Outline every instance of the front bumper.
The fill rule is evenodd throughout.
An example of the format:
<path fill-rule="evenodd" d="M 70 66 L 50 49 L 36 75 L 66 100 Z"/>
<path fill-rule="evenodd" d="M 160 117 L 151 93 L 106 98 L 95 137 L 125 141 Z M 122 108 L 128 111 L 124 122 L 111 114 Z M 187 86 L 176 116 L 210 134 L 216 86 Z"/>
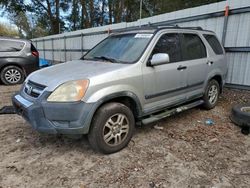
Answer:
<path fill-rule="evenodd" d="M 16 110 L 17 114 L 21 115 L 25 119 L 31 124 L 33 128 L 39 132 L 50 134 L 86 134 L 88 133 L 93 114 L 94 114 L 94 104 L 88 104 L 83 102 L 61 103 L 50 103 L 46 101 L 36 100 L 32 101 L 27 99 L 20 94 L 17 94 L 12 97 L 12 103 Z"/>

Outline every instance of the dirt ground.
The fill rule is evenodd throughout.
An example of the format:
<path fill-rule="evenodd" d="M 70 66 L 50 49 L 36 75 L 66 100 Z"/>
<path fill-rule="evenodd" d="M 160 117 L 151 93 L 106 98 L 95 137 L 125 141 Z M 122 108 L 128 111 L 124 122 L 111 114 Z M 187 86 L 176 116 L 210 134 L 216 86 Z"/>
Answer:
<path fill-rule="evenodd" d="M 241 134 L 240 129 L 232 124 L 228 118 L 233 104 L 250 102 L 250 92 L 225 89 L 217 107 L 211 111 L 207 111 L 196 108 L 166 119 L 156 124 L 163 130 L 153 128 L 155 124 L 137 128 L 134 136 L 128 147 L 117 153 L 109 155 L 104 155 L 93 152 L 89 145 L 86 137 L 76 140 L 65 137 L 42 135 L 33 130 L 22 118 L 16 115 L 0 115 L 0 188 L 11 187 L 77 187 L 81 188 L 94 187 L 162 187 L 250 187 L 250 136 Z M 10 97 L 20 86 L 9 87 L 0 85 L 0 107 L 10 104 Z M 216 124 L 210 127 L 204 123 L 210 117 Z"/>

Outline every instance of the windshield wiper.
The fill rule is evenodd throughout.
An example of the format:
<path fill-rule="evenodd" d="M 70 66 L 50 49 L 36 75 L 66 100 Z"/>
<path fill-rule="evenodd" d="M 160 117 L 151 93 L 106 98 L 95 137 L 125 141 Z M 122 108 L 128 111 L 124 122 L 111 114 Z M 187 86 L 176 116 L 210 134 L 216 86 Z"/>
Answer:
<path fill-rule="evenodd" d="M 99 59 L 109 61 L 113 63 L 119 62 L 119 61 L 113 58 L 105 56 L 95 56 L 94 59 Z"/>

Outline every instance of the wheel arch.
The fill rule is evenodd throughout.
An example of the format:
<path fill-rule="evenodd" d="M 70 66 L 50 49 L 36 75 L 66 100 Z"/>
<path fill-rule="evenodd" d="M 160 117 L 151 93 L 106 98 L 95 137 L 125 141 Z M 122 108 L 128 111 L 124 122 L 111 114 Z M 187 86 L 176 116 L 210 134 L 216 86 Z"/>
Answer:
<path fill-rule="evenodd" d="M 84 132 L 84 134 L 88 134 L 89 130 L 90 130 L 92 121 L 98 110 L 99 109 L 104 105 L 110 102 L 116 102 L 121 103 L 129 107 L 131 110 L 135 118 L 135 120 L 139 120 L 142 115 L 142 110 L 140 102 L 137 96 L 131 92 L 117 92 L 119 93 L 114 93 L 104 97 L 97 101 L 95 105 L 94 105 L 91 113 L 87 121 L 88 126 L 86 128 Z"/>
<path fill-rule="evenodd" d="M 102 98 L 98 101 L 96 106 L 95 108 L 95 112 L 93 116 L 94 116 L 97 110 L 105 104 L 109 103 L 110 102 L 116 102 L 121 103 L 125 105 L 130 108 L 133 113 L 133 114 L 135 118 L 136 119 L 140 118 L 142 114 L 142 110 L 140 102 L 137 96 L 131 92 L 127 92 L 123 91 L 125 92 L 120 92 L 109 95 Z"/>
<path fill-rule="evenodd" d="M 17 63 L 7 63 L 3 65 L 0 67 L 0 74 L 3 70 L 3 69 L 9 66 L 15 66 L 19 68 L 23 71 L 25 78 L 27 76 L 26 73 L 25 69 L 20 65 Z"/>
<path fill-rule="evenodd" d="M 223 80 L 221 75 L 217 74 L 215 75 L 209 79 L 209 81 L 213 80 L 213 79 L 217 81 L 219 83 L 220 89 L 220 93 L 222 93 L 223 87 Z"/>

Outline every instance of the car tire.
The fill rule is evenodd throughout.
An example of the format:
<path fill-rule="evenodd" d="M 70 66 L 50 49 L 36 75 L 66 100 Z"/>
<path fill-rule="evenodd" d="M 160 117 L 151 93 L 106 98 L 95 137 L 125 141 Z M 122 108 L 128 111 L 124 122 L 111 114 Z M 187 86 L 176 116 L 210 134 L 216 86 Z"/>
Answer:
<path fill-rule="evenodd" d="M 237 105 L 232 108 L 230 119 L 232 120 L 232 122 L 241 127 L 249 127 L 250 129 L 250 104 L 239 104 L 241 105 Z"/>
<path fill-rule="evenodd" d="M 220 87 L 218 81 L 217 81 L 213 79 L 211 80 L 210 80 L 206 88 L 205 93 L 203 97 L 204 102 L 203 107 L 208 110 L 212 109 L 217 105 L 220 93 Z"/>
<path fill-rule="evenodd" d="M 16 66 L 10 65 L 12 66 L 8 66 L 4 68 L 1 72 L 1 81 L 6 85 L 12 85 L 19 84 L 23 83 L 24 79 L 24 73 L 22 69 Z"/>
<path fill-rule="evenodd" d="M 119 151 L 127 146 L 132 137 L 134 131 L 135 123 L 134 116 L 131 110 L 126 106 L 120 103 L 111 102 L 113 103 L 108 103 L 104 105 L 98 110 L 94 116 L 88 136 L 88 139 L 91 146 L 95 151 L 107 154 L 113 153 Z"/>

